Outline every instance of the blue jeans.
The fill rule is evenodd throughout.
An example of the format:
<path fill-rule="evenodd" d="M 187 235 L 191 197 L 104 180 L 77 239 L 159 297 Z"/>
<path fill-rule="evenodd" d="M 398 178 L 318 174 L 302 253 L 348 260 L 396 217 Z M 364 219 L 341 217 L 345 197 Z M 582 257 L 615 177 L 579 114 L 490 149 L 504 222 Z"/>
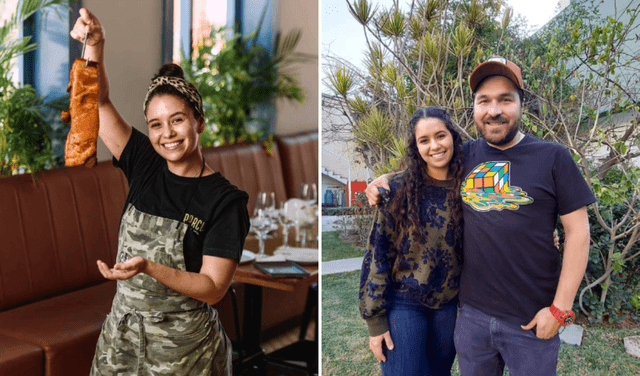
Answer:
<path fill-rule="evenodd" d="M 556 369 L 560 340 L 558 335 L 550 339 L 538 339 L 532 330 L 526 331 L 521 329 L 519 325 L 508 323 L 487 315 L 468 305 L 464 305 L 459 310 L 459 315 L 455 330 L 455 346 L 458 353 L 458 359 L 461 375 L 502 376 L 505 364 L 512 376 L 546 375 L 556 375 Z"/>
<path fill-rule="evenodd" d="M 453 341 L 453 336 L 457 313 L 457 299 L 438 309 L 431 309 L 399 304 L 394 305 L 388 312 L 387 316 L 389 321 L 390 333 L 394 345 L 394 349 L 390 351 L 383 345 L 383 352 L 387 360 L 381 363 L 382 372 L 384 376 L 405 375 L 437 376 L 444 375 L 449 376 L 455 356 L 455 347 Z"/>

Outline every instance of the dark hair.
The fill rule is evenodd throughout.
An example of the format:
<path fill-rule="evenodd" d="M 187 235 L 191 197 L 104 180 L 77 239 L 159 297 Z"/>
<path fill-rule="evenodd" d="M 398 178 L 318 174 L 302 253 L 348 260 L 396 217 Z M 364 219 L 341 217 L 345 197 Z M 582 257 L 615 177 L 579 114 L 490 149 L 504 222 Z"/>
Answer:
<path fill-rule="evenodd" d="M 394 193 L 393 197 L 390 203 L 389 212 L 397 223 L 394 244 L 398 248 L 403 239 L 409 234 L 426 238 L 428 230 L 420 224 L 419 212 L 420 204 L 420 187 L 426 184 L 432 184 L 433 180 L 427 173 L 426 164 L 418 150 L 415 134 L 416 124 L 423 119 L 434 118 L 443 122 L 453 138 L 453 154 L 449 166 L 449 176 L 453 181 L 453 187 L 447 194 L 447 198 L 455 231 L 456 241 L 462 241 L 462 204 L 460 191 L 463 177 L 463 153 L 462 138 L 445 110 L 434 107 L 426 107 L 415 112 L 409 122 L 410 130 L 407 140 L 407 148 L 403 162 L 405 169 L 398 191 Z"/>
<path fill-rule="evenodd" d="M 202 117 L 193 102 L 176 88 L 168 84 L 157 86 L 150 94 L 149 94 L 144 104 L 145 110 L 152 98 L 162 95 L 171 95 L 179 98 L 189 105 L 189 106 L 197 120 Z M 172 63 L 167 63 L 160 67 L 158 71 L 154 76 L 152 80 L 154 80 L 159 77 L 165 76 L 170 77 L 175 77 L 185 79 L 184 71 L 179 65 Z"/>

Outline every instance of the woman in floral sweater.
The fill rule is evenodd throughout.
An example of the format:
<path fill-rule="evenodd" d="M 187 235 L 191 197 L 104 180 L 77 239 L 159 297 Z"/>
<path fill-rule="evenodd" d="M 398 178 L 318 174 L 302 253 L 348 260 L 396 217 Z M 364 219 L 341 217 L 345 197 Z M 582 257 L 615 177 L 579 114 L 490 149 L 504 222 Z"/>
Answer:
<path fill-rule="evenodd" d="M 387 199 L 377 207 L 363 263 L 359 296 L 360 311 L 368 326 L 371 350 L 381 363 L 383 375 L 449 375 L 455 356 L 453 336 L 457 311 L 457 298 L 462 258 L 462 213 L 460 190 L 463 169 L 462 154 L 462 140 L 445 110 L 429 107 L 416 111 L 411 120 L 407 153 L 404 160 L 405 170 L 392 178 Z"/>

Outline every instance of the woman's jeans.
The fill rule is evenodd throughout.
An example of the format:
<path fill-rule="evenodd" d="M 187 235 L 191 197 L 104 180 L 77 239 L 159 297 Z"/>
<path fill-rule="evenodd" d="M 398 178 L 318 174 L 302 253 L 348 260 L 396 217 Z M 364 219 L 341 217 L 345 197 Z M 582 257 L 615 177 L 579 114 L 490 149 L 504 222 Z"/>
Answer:
<path fill-rule="evenodd" d="M 405 376 L 415 375 L 428 376 L 450 375 L 452 365 L 456 354 L 454 344 L 453 337 L 457 313 L 457 298 L 437 310 L 406 305 L 397 303 L 389 309 L 387 316 L 389 321 L 390 333 L 394 346 L 394 350 L 388 350 L 383 344 L 383 351 L 387 361 L 381 363 L 382 372 L 384 376 L 400 375 Z"/>

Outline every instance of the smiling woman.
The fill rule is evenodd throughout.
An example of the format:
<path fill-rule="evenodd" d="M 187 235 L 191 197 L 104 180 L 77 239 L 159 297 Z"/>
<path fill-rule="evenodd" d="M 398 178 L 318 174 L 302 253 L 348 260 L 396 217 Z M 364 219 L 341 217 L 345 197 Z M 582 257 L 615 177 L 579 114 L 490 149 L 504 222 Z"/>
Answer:
<path fill-rule="evenodd" d="M 198 140 L 204 126 L 201 96 L 193 84 L 185 80 L 179 66 L 171 64 L 163 66 L 151 82 L 144 104 L 144 110 L 149 130 L 149 137 L 134 129 L 122 118 L 111 101 L 104 60 L 104 31 L 97 18 L 85 9 L 81 9 L 80 16 L 71 32 L 72 37 L 86 43 L 86 58 L 98 64 L 100 86 L 98 102 L 101 138 L 114 156 L 114 164 L 124 172 L 130 186 L 120 226 L 116 264 L 111 267 L 97 260 L 98 269 L 105 278 L 119 281 L 111 311 L 104 322 L 96 348 L 91 375 L 129 374 L 134 370 L 151 375 L 231 375 L 231 347 L 216 312 L 211 306 L 219 301 L 227 291 L 241 255 L 249 225 L 247 209 L 248 195 L 234 186 L 220 174 L 206 165 Z M 137 350 L 139 341 L 146 342 L 144 351 Z"/>
<path fill-rule="evenodd" d="M 370 349 L 381 364 L 384 375 L 449 375 L 455 355 L 453 340 L 461 260 L 461 203 L 459 189 L 462 173 L 462 140 L 445 110 L 429 107 L 415 112 L 409 124 L 410 132 L 404 163 L 407 169 L 390 180 L 389 202 L 379 205 L 374 216 L 374 222 L 364 256 L 360 287 L 360 311 L 369 328 Z"/>
<path fill-rule="evenodd" d="M 451 133 L 447 128 L 444 122 L 437 118 L 423 118 L 418 121 L 415 126 L 415 137 L 418 150 L 427 167 L 427 174 L 432 178 L 439 180 L 447 180 L 449 173 L 449 164 L 453 155 L 453 137 Z"/>
<path fill-rule="evenodd" d="M 213 174 L 213 170 L 203 162 L 198 140 L 198 135 L 204 131 L 204 121 L 201 97 L 194 85 L 184 79 L 183 69 L 174 64 L 165 64 L 160 70 L 153 80 L 146 98 L 144 108 L 149 131 L 149 139 L 156 152 L 167 161 L 168 169 L 177 175 L 186 176 L 196 176 L 202 165 L 204 177 Z"/>

